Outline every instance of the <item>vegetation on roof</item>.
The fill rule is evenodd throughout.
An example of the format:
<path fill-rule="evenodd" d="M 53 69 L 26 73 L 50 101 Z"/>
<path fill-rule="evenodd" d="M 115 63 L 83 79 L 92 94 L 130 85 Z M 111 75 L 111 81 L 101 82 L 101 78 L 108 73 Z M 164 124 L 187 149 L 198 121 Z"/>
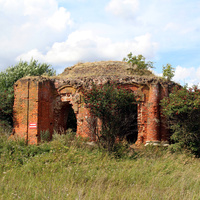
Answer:
<path fill-rule="evenodd" d="M 131 68 L 132 64 L 127 62 L 117 61 L 101 61 L 97 62 L 93 62 L 79 63 L 71 67 L 66 68 L 62 74 L 60 74 L 60 76 L 64 76 L 70 78 L 85 77 L 89 77 L 108 76 L 117 76 L 121 77 L 126 76 L 140 75 L 141 74 L 133 74 L 129 69 Z M 141 75 L 148 76 L 155 77 L 155 76 L 150 70 L 146 69 L 144 69 L 144 73 Z"/>

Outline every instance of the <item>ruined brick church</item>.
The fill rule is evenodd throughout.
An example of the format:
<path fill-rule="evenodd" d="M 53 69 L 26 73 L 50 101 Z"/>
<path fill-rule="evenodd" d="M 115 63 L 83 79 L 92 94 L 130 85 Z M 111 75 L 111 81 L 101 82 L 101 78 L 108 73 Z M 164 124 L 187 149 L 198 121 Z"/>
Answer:
<path fill-rule="evenodd" d="M 93 129 L 88 118 L 93 117 L 90 112 L 89 108 L 84 104 L 83 97 L 81 90 L 82 87 L 91 87 L 92 83 L 99 84 L 104 84 L 110 81 L 114 82 L 121 87 L 129 88 L 131 91 L 140 96 L 140 100 L 137 105 L 137 144 L 148 144 L 151 142 L 154 144 L 158 144 L 162 142 L 167 144 L 169 139 L 169 134 L 164 117 L 161 114 L 162 109 L 159 104 L 161 99 L 169 95 L 173 83 L 154 76 L 152 73 L 147 76 L 130 75 L 127 69 L 131 67 L 129 63 L 117 61 L 100 61 L 102 62 L 84 63 L 78 63 L 72 67 L 66 68 L 64 72 L 58 76 L 52 77 L 39 76 L 33 77 L 26 77 L 17 81 L 14 86 L 15 97 L 14 104 L 14 128 L 13 135 L 19 136 L 26 139 L 29 144 L 37 144 L 40 140 L 40 134 L 45 131 L 49 131 L 51 137 L 55 130 L 56 131 L 68 129 L 68 119 L 71 114 L 70 110 L 73 110 L 76 120 L 76 134 L 83 137 L 88 137 L 94 140 L 94 136 Z"/>

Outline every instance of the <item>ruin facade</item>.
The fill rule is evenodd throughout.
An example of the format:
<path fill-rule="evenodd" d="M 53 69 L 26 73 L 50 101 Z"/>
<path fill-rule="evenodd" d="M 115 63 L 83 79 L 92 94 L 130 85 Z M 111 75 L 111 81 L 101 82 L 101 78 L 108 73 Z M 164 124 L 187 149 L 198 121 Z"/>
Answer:
<path fill-rule="evenodd" d="M 14 86 L 15 97 L 14 104 L 14 128 L 13 135 L 19 136 L 27 140 L 29 144 L 37 144 L 40 140 L 41 132 L 48 131 L 51 137 L 55 130 L 67 130 L 68 126 L 67 122 L 70 108 L 72 108 L 75 114 L 77 122 L 77 129 L 76 134 L 83 137 L 88 137 L 92 140 L 95 140 L 92 126 L 88 119 L 93 117 L 83 100 L 83 96 L 80 89 L 83 87 L 90 88 L 92 83 L 99 84 L 104 84 L 111 81 L 120 86 L 128 88 L 133 92 L 141 97 L 137 107 L 137 130 L 138 132 L 136 144 L 148 144 L 151 142 L 154 144 L 158 144 L 161 142 L 168 143 L 169 137 L 169 131 L 166 126 L 166 122 L 162 114 L 162 109 L 160 106 L 160 100 L 169 95 L 170 89 L 173 85 L 173 83 L 151 75 L 145 76 L 130 75 L 127 69 L 131 67 L 127 62 L 113 61 L 101 61 L 103 62 L 85 63 L 80 63 L 72 67 L 68 68 L 61 74 L 55 77 L 47 77 L 43 76 L 37 77 L 26 77 L 17 81 Z"/>

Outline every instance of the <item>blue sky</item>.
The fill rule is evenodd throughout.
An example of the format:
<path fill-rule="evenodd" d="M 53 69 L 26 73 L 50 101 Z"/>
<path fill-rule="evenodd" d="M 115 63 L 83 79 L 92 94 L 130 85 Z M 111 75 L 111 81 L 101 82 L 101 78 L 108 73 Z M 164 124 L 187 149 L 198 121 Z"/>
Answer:
<path fill-rule="evenodd" d="M 33 58 L 50 64 L 56 69 L 57 73 L 61 73 L 65 68 L 79 62 L 110 60 L 121 60 L 130 52 L 136 55 L 141 54 L 148 60 L 154 62 L 155 69 L 154 70 L 156 74 L 161 74 L 163 65 L 170 63 L 175 69 L 175 75 L 174 80 L 183 84 L 187 83 L 190 85 L 200 83 L 200 0 L 194 0 L 190 1 L 186 0 L 16 0 L 0 0 L 0 24 L 1 28 L 0 35 L 0 71 L 6 69 L 8 66 L 15 65 L 20 59 L 29 61 Z"/>

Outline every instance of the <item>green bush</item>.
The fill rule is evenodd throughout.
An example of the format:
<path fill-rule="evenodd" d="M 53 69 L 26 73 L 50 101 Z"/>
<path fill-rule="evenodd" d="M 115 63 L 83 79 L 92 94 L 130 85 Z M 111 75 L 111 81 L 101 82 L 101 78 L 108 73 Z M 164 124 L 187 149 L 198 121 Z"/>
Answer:
<path fill-rule="evenodd" d="M 20 61 L 17 65 L 9 67 L 4 71 L 0 73 L 0 126 L 6 126 L 11 125 L 12 127 L 13 121 L 13 111 L 14 95 L 14 91 L 13 86 L 16 81 L 21 78 L 27 76 L 33 76 L 46 75 L 51 76 L 55 74 L 54 70 L 49 67 L 51 66 L 45 63 L 41 64 L 37 61 L 35 60 L 31 60 L 30 63 L 26 62 Z"/>
<path fill-rule="evenodd" d="M 113 84 L 108 83 L 108 84 L 98 86 L 94 84 L 90 90 L 85 89 L 82 91 L 84 96 L 84 100 L 88 108 L 90 108 L 92 114 L 96 117 L 100 119 L 102 123 L 101 132 L 99 133 L 94 127 L 94 133 L 97 137 L 97 141 L 100 145 L 105 147 L 109 152 L 113 151 L 114 146 L 116 139 L 123 140 L 123 138 L 130 134 L 130 128 L 136 127 L 132 123 L 136 118 L 137 110 L 136 112 L 137 107 L 136 103 L 137 103 L 134 93 L 125 88 L 121 88 Z M 91 122 L 91 124 L 95 124 L 95 122 Z M 134 133 L 137 134 L 137 131 Z"/>
<path fill-rule="evenodd" d="M 200 90 L 195 85 L 191 88 L 187 88 L 187 86 L 182 87 L 176 86 L 173 90 L 169 97 L 165 97 L 161 102 L 161 106 L 163 107 L 163 113 L 169 122 L 169 126 L 173 133 L 171 137 L 172 143 L 175 143 L 174 147 L 177 149 L 185 148 L 197 155 L 200 155 Z"/>

